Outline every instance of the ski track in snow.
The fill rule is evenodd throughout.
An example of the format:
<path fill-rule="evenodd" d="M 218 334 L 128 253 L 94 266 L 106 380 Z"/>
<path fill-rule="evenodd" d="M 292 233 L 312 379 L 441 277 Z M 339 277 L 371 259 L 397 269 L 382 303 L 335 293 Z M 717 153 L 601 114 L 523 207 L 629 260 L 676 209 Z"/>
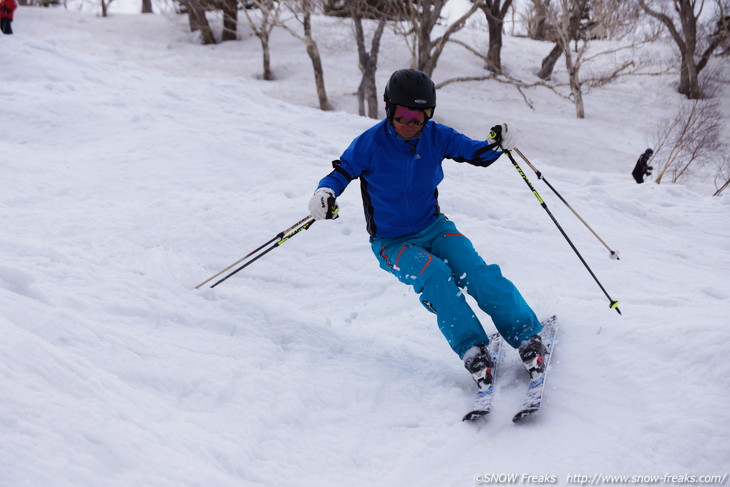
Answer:
<path fill-rule="evenodd" d="M 545 93 L 532 93 L 538 108 L 530 112 L 517 93 L 504 86 L 451 85 L 440 91 L 437 118 L 477 138 L 502 117 L 516 121 L 525 141 L 523 151 L 548 179 L 622 257 L 618 263 L 530 171 L 524 169 L 624 314 L 618 316 L 505 158 L 486 170 L 446 161 L 440 205 L 490 262 L 498 262 L 541 316 L 557 314 L 562 322 L 543 411 L 523 426 L 510 423 L 528 382 L 513 350 L 506 349 L 492 414 L 478 425 L 460 422 L 473 397 L 473 383 L 411 291 L 378 268 L 367 241 L 357 182 L 340 198 L 341 219 L 317 224 L 215 289 L 193 287 L 304 216 L 310 193 L 351 139 L 374 122 L 354 115 L 357 68 L 349 44 L 349 27 L 318 18 L 331 97 L 339 112 L 316 111 L 308 62 L 298 41 L 278 32 L 273 61 L 278 80 L 268 84 L 255 79 L 260 60 L 256 38 L 210 47 L 197 46 L 181 17 L 116 15 L 104 20 L 78 11 L 19 8 L 14 35 L 0 39 L 0 175 L 0 486 L 309 486 L 370 485 L 470 486 L 476 473 L 553 474 L 564 484 L 568 474 L 725 474 L 728 467 L 730 364 L 726 358 L 730 334 L 730 199 L 680 185 L 634 184 L 629 174 L 649 135 L 637 111 L 653 119 L 667 114 L 667 100 L 678 100 L 670 78 L 627 80 L 587 96 L 588 120 L 574 120 L 571 105 Z M 434 75 L 437 81 L 476 69 L 465 53 L 453 47 Z M 392 35 L 385 37 L 379 84 L 408 57 Z M 540 59 L 547 46 L 507 37 L 505 59 Z"/>

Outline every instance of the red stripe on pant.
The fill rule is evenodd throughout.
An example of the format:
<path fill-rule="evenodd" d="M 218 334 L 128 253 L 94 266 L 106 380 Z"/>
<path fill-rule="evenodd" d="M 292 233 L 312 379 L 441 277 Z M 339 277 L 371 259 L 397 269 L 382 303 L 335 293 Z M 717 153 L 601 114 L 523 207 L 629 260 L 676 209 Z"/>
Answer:
<path fill-rule="evenodd" d="M 421 276 L 427 267 L 432 261 L 433 260 L 433 256 L 419 249 L 418 250 L 429 258 L 421 270 L 419 274 Z M 401 248 L 396 259 L 395 266 L 397 268 L 399 268 L 399 261 L 401 257 L 403 252 L 409 245 L 405 244 Z"/>

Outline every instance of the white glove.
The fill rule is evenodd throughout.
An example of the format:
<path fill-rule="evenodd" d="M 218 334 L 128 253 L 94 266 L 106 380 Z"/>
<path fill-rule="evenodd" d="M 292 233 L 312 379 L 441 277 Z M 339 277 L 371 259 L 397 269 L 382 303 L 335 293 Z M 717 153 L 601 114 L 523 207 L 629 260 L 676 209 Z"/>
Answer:
<path fill-rule="evenodd" d="M 328 188 L 318 188 L 310 200 L 308 205 L 311 216 L 316 220 L 333 219 L 337 218 L 338 207 L 335 201 L 335 194 L 333 190 Z"/>
<path fill-rule="evenodd" d="M 506 122 L 504 122 L 491 128 L 490 137 L 490 141 L 496 142 L 506 151 L 510 151 L 514 149 L 516 145 L 516 141 L 517 137 L 514 128 L 510 128 Z M 491 138 L 493 132 L 498 137 Z"/>

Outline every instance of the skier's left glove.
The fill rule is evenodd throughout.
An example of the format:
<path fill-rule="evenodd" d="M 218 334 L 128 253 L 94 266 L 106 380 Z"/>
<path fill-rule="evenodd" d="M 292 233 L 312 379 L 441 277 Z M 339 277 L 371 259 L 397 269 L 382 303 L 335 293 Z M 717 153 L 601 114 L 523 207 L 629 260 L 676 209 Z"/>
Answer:
<path fill-rule="evenodd" d="M 510 151 L 514 149 L 516 145 L 516 141 L 517 137 L 513 128 L 509 128 L 511 127 L 505 122 L 491 128 L 488 140 L 491 143 L 498 143 L 504 151 Z"/>
<path fill-rule="evenodd" d="M 336 203 L 334 191 L 329 188 L 319 188 L 314 194 L 310 200 L 308 205 L 310 214 L 315 220 L 334 219 L 338 218 L 338 207 Z"/>

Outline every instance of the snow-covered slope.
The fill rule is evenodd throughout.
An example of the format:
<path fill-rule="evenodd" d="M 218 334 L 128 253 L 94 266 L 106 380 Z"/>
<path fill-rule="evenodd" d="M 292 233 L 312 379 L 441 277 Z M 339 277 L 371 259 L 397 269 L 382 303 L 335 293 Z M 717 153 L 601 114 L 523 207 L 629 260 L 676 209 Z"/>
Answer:
<path fill-rule="evenodd" d="M 541 97 L 537 111 L 528 110 L 517 93 L 499 85 L 451 85 L 440 94 L 439 117 L 476 138 L 492 123 L 506 117 L 522 129 L 522 150 L 607 242 L 622 253 L 617 262 L 525 167 L 543 197 L 624 313 L 617 315 L 506 159 L 486 170 L 448 162 L 440 195 L 441 208 L 468 234 L 487 261 L 499 263 L 542 317 L 557 313 L 562 323 L 544 411 L 527 425 L 510 423 L 526 383 L 513 350 L 507 353 L 491 417 L 477 425 L 460 422 L 474 394 L 471 380 L 411 291 L 380 270 L 369 250 L 357 188 L 342 195 L 340 220 L 319 223 L 219 287 L 195 291 L 194 286 L 306 215 L 308 195 L 351 139 L 374 122 L 352 115 L 357 68 L 347 43 L 348 27 L 319 19 L 332 97 L 340 112 L 324 113 L 312 108 L 313 90 L 302 46 L 282 36 L 274 58 L 279 81 L 269 84 L 254 79 L 259 63 L 256 38 L 210 47 L 196 46 L 184 30 L 184 19 L 119 15 L 105 20 L 77 12 L 21 8 L 16 16 L 16 36 L 0 38 L 0 331 L 0 486 L 166 486 L 470 486 L 486 473 L 547 475 L 564 485 L 571 474 L 676 475 L 725 475 L 728 471 L 730 300 L 730 199 L 702 196 L 681 186 L 636 185 L 628 174 L 645 143 L 642 122 L 626 113 L 630 106 L 650 117 L 666 112 L 672 79 L 625 81 L 587 98 L 588 120 L 577 121 L 563 100 Z M 380 80 L 407 62 L 395 38 L 387 37 Z M 510 38 L 505 48 L 524 59 L 538 59 L 546 46 Z M 443 79 L 468 63 L 466 55 L 454 50 L 434 76 Z"/>

